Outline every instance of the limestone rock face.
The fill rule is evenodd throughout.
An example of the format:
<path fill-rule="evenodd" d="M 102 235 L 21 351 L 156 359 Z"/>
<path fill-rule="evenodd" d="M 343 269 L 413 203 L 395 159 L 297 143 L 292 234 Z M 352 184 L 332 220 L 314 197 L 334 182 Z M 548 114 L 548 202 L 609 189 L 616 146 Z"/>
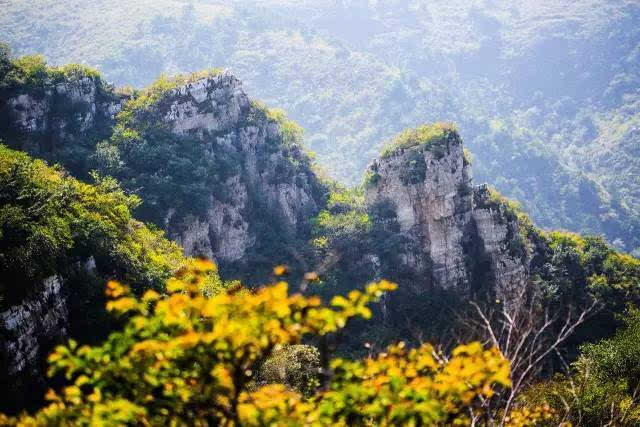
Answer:
<path fill-rule="evenodd" d="M 8 126 L 9 130 L 20 134 L 23 138 L 28 140 L 30 136 L 45 135 L 49 141 L 56 141 L 58 145 L 63 141 L 76 139 L 96 125 L 98 121 L 112 121 L 121 108 L 121 102 L 117 98 L 106 96 L 101 89 L 103 83 L 98 78 L 84 77 L 63 80 L 63 82 L 46 84 L 37 91 L 23 90 L 6 100 L 4 107 L 4 113 L 8 119 Z M 52 147 L 40 147 L 43 149 Z"/>
<path fill-rule="evenodd" d="M 169 236 L 183 246 L 187 255 L 203 255 L 223 263 L 243 260 L 248 250 L 264 237 L 265 227 L 259 230 L 255 223 L 266 224 L 267 233 L 270 229 L 293 236 L 309 225 L 307 221 L 319 211 L 321 202 L 317 190 L 317 179 L 308 168 L 296 166 L 306 156 L 299 145 L 283 143 L 283 130 L 280 124 L 269 119 L 247 97 L 239 80 L 227 72 L 216 76 L 205 78 L 172 90 L 158 105 L 165 122 L 177 137 L 188 136 L 212 147 L 212 156 L 233 159 L 236 172 L 217 188 L 212 188 L 206 216 L 199 218 L 189 216 L 176 225 L 172 220 L 174 213 L 169 211 L 166 226 Z"/>
<path fill-rule="evenodd" d="M 226 132 L 233 130 L 242 116 L 248 112 L 249 106 L 249 99 L 242 89 L 239 80 L 229 73 L 224 73 L 214 77 L 202 79 L 171 91 L 168 97 L 171 101 L 169 109 L 166 113 L 165 120 L 173 125 L 173 132 L 179 135 L 190 134 L 196 134 L 202 136 L 206 133 Z"/>
<path fill-rule="evenodd" d="M 510 239 L 519 232 L 516 218 L 507 218 L 498 206 L 491 206 L 487 201 L 488 195 L 486 186 L 473 188 L 468 165 L 464 158 L 463 145 L 457 132 L 451 132 L 439 143 L 438 147 L 418 146 L 396 150 L 371 164 L 368 173 L 376 179 L 366 187 L 366 204 L 371 210 L 382 204 L 390 206 L 405 243 L 399 249 L 399 258 L 404 266 L 414 273 L 413 287 L 426 292 L 431 286 L 468 292 L 481 281 L 495 280 L 497 293 L 522 283 L 527 278 L 528 260 L 524 257 L 516 257 L 509 252 Z"/>
<path fill-rule="evenodd" d="M 474 188 L 474 204 L 473 217 L 477 232 L 477 237 L 482 245 L 482 249 L 488 260 L 492 272 L 497 295 L 511 295 L 514 290 L 525 285 L 530 272 L 530 265 L 531 257 L 524 246 L 525 242 L 520 240 L 518 223 L 507 215 L 503 206 L 487 203 L 490 197 L 487 185 L 482 185 Z M 514 253 L 513 245 L 520 245 L 521 254 Z"/>
<path fill-rule="evenodd" d="M 43 364 L 46 358 L 46 354 L 51 351 L 54 345 L 60 343 L 67 338 L 68 320 L 68 312 L 66 298 L 62 291 L 62 279 L 58 276 L 52 276 L 44 280 L 40 292 L 24 300 L 20 304 L 12 306 L 0 313 L 0 360 L 3 366 L 2 373 L 2 381 L 10 387 L 12 396 L 4 396 L 20 408 L 22 397 L 33 392 L 30 388 L 36 388 L 43 383 L 44 375 Z"/>

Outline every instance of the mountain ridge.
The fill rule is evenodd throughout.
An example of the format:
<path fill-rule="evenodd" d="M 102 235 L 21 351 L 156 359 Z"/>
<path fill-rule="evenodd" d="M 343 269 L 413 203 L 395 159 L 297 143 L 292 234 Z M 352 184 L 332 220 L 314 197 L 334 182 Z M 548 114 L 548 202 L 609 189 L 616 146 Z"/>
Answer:
<path fill-rule="evenodd" d="M 162 77 L 142 91 L 117 91 L 83 68 L 48 68 L 41 59 L 29 57 L 15 63 L 0 108 L 7 112 L 0 135 L 11 146 L 69 167 L 70 173 L 83 180 L 95 179 L 98 190 L 7 148 L 1 158 L 34 167 L 90 194 L 112 194 L 124 207 L 106 205 L 106 216 L 123 215 L 138 226 L 119 228 L 126 241 L 120 262 L 134 256 L 126 270 L 106 272 L 120 278 L 139 280 L 143 290 L 175 271 L 188 255 L 206 255 L 219 261 L 222 278 L 241 278 L 249 285 L 265 281 L 275 264 L 289 263 L 293 280 L 301 279 L 300 287 L 327 297 L 382 277 L 397 281 L 401 288 L 374 312 L 381 328 L 356 330 L 346 348 L 366 339 L 385 343 L 399 336 L 412 337 L 412 327 L 437 336 L 440 325 L 428 325 L 436 312 L 446 322 L 446 311 L 473 298 L 510 304 L 512 293 L 529 289 L 543 305 L 562 307 L 561 300 L 583 305 L 593 285 L 610 296 L 610 310 L 586 326 L 599 325 L 601 336 L 609 336 L 615 323 L 614 314 L 622 309 L 625 291 L 634 294 L 633 280 L 640 275 L 640 261 L 614 251 L 602 239 L 539 231 L 522 211 L 487 186 L 471 186 L 471 162 L 457 130 L 450 124 L 427 125 L 402 133 L 370 167 L 361 189 L 346 189 L 317 175 L 311 158 L 301 146 L 301 128 L 281 113 L 249 99 L 235 77 L 218 69 L 188 76 Z M 69 331 L 81 329 L 88 310 L 76 301 L 70 311 L 80 317 L 70 321 Z M 94 304 L 102 273 L 87 282 L 88 304 Z M 133 220 L 133 216 L 155 225 L 184 247 L 167 242 L 160 231 Z M 91 233 L 78 249 L 84 256 L 93 253 L 82 248 L 100 243 Z M 40 93 L 37 102 L 13 102 L 27 93 Z M 302 278 L 314 269 L 323 281 L 309 284 Z M 98 268 L 106 268 L 105 259 L 115 254 L 111 249 L 96 259 Z M 110 102 L 96 102 L 97 87 L 103 87 Z M 75 108 L 56 110 L 48 106 L 68 103 Z M 86 214 L 91 217 L 99 207 L 89 203 Z M 31 174 L 16 190 L 29 189 Z M 40 328 L 29 342 L 35 342 L 46 328 Z M 17 196 L 8 193 L 3 195 L 11 205 Z M 19 313 L 20 299 L 8 309 Z M 44 274 L 43 279 L 57 273 L 55 268 Z M 91 123 L 99 116 L 99 132 Z M 76 280 L 65 286 L 75 292 Z M 215 276 L 215 289 L 223 285 Z M 63 224 L 74 218 L 64 215 Z M 29 320 L 22 315 L 27 330 Z"/>

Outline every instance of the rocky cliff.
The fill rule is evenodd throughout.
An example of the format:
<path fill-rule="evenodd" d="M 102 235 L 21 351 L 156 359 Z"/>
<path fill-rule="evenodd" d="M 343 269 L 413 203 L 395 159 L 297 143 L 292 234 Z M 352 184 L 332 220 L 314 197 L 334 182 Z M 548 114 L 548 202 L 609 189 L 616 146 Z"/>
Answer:
<path fill-rule="evenodd" d="M 485 186 L 473 187 L 469 169 L 470 164 L 465 156 L 461 139 L 456 130 L 446 125 L 438 124 L 404 132 L 369 168 L 366 195 L 367 207 L 371 210 L 383 205 L 388 207 L 385 221 L 398 223 L 397 233 L 403 240 L 398 249 L 398 260 L 413 273 L 411 287 L 423 292 L 434 287 L 456 290 L 463 293 L 472 292 L 482 286 L 493 285 L 498 295 L 514 287 L 522 286 L 527 279 L 531 255 L 521 234 L 517 217 Z"/>
<path fill-rule="evenodd" d="M 219 168 L 221 163 L 230 158 L 234 160 L 233 171 L 219 184 L 222 188 L 212 188 L 204 216 L 189 215 L 178 223 L 172 221 L 176 209 L 168 209 L 165 222 L 169 235 L 181 244 L 189 255 L 204 255 L 223 263 L 240 261 L 247 255 L 247 251 L 266 238 L 269 228 L 283 232 L 283 238 L 304 234 L 309 219 L 316 214 L 322 201 L 322 195 L 316 177 L 308 167 L 308 160 L 297 140 L 287 141 L 286 128 L 289 124 L 271 116 L 269 110 L 250 101 L 242 89 L 241 82 L 229 73 L 223 73 L 213 77 L 205 78 L 171 90 L 158 104 L 159 110 L 164 112 L 163 122 L 167 124 L 176 138 L 191 137 L 204 146 L 203 153 L 214 156 L 211 168 Z M 257 227 L 256 222 L 270 221 L 266 229 Z M 252 225 L 251 218 L 257 219 Z"/>
<path fill-rule="evenodd" d="M 135 213 L 140 219 L 154 223 L 183 246 L 186 255 L 202 255 L 215 260 L 233 276 L 244 269 L 249 259 L 267 264 L 298 258 L 310 229 L 309 221 L 324 202 L 324 190 L 311 169 L 311 161 L 300 145 L 301 129 L 279 112 L 249 99 L 240 81 L 230 74 L 219 70 L 171 79 L 161 79 L 149 88 L 124 94 L 116 91 L 95 72 L 81 67 L 45 67 L 37 79 L 23 73 L 17 66 L 0 87 L 0 139 L 11 147 L 62 165 L 74 176 L 91 181 L 89 171 L 96 170 L 99 174 L 115 176 L 127 191 L 141 195 L 142 205 Z"/>
<path fill-rule="evenodd" d="M 50 352 L 54 345 L 60 343 L 67 338 L 68 320 L 68 311 L 66 298 L 62 290 L 62 279 L 58 276 L 52 276 L 44 280 L 38 292 L 30 296 L 19 304 L 10 307 L 0 313 L 0 359 L 3 367 L 0 371 L 1 382 L 6 385 L 1 388 L 10 392 L 3 396 L 3 407 L 12 409 L 24 408 L 25 403 L 41 395 L 45 381 L 44 356 Z"/>
<path fill-rule="evenodd" d="M 37 80 L 16 81 L 9 79 L 0 90 L 0 138 L 12 148 L 23 150 L 34 156 L 62 164 L 75 175 L 86 176 L 89 168 L 86 162 L 98 141 L 109 136 L 115 121 L 115 115 L 120 111 L 124 98 L 115 94 L 113 87 L 104 81 L 90 70 L 79 67 L 72 70 L 43 71 Z"/>
<path fill-rule="evenodd" d="M 310 220 L 324 203 L 325 191 L 312 170 L 311 161 L 300 145 L 301 129 L 281 113 L 250 100 L 242 88 L 241 82 L 228 72 L 213 70 L 204 74 L 165 81 L 161 80 L 124 103 L 122 112 L 117 116 L 113 135 L 106 143 L 98 145 L 93 158 L 100 172 L 116 176 L 125 188 L 142 196 L 142 205 L 136 213 L 140 219 L 154 223 L 165 230 L 168 236 L 182 245 L 187 255 L 202 255 L 217 261 L 223 273 L 248 279 L 253 271 L 248 265 L 264 264 L 263 272 L 276 263 L 299 258 L 310 229 Z"/>
<path fill-rule="evenodd" d="M 17 84 L 0 89 L 0 138 L 6 144 L 40 158 L 59 163 L 77 178 L 88 179 L 90 170 L 117 177 L 127 191 L 142 196 L 142 204 L 135 215 L 164 229 L 169 237 L 181 244 L 186 255 L 203 255 L 217 261 L 227 275 L 264 281 L 265 273 L 279 262 L 301 260 L 312 217 L 324 202 L 324 189 L 311 169 L 311 161 L 300 145 L 300 129 L 278 112 L 251 101 L 236 78 L 228 73 L 216 73 L 205 77 L 172 83 L 160 91 L 142 91 L 130 97 L 118 95 L 98 77 L 82 74 L 63 77 L 46 75 L 36 82 Z M 44 281 L 44 288 L 33 284 L 35 291 L 21 301 L 11 301 L 12 305 L 0 314 L 0 359 L 4 364 L 2 389 L 16 398 L 2 406 L 10 410 L 23 408 L 30 390 L 40 397 L 44 376 L 43 365 L 51 346 L 94 320 L 91 314 L 78 313 L 69 317 L 73 309 L 90 311 L 98 308 L 81 307 L 80 296 L 68 305 L 64 293 L 88 292 L 90 303 L 101 293 L 104 278 L 113 276 L 120 265 L 103 265 L 103 270 L 91 283 L 99 288 L 94 292 L 86 291 L 87 284 L 78 283 L 79 289 L 70 289 L 59 274 Z M 145 244 L 123 250 L 123 257 L 163 252 L 164 244 L 144 235 Z M 2 203 L 21 203 L 7 187 L 0 189 Z M 128 263 L 122 259 L 126 271 L 139 269 L 138 260 Z M 8 170 L 7 182 L 24 192 Z M 97 242 L 84 242 L 81 247 L 102 246 Z M 70 260 L 91 254 L 76 252 Z M 55 192 L 46 199 L 50 201 L 62 196 Z M 143 264 L 140 276 L 150 278 Z M 164 272 L 164 266 L 148 270 Z M 81 230 L 73 229 L 75 234 L 84 235 Z M 76 194 L 68 199 L 78 201 Z"/>

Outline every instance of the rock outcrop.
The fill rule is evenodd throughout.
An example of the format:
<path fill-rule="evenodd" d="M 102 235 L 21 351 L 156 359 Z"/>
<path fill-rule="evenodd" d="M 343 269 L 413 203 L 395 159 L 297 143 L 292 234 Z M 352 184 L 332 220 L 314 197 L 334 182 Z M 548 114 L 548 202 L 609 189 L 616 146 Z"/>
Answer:
<path fill-rule="evenodd" d="M 177 138 L 194 138 L 209 150 L 211 156 L 223 162 L 234 159 L 233 172 L 217 189 L 212 187 L 206 214 L 200 217 L 188 216 L 177 223 L 172 221 L 175 211 L 168 211 L 164 224 L 170 237 L 180 243 L 188 255 L 204 255 L 223 264 L 244 261 L 250 249 L 265 240 L 265 233 L 280 232 L 283 238 L 305 234 L 310 220 L 319 210 L 324 195 L 317 179 L 308 166 L 308 158 L 296 141 L 287 141 L 283 122 L 270 118 L 268 110 L 250 101 L 242 88 L 241 82 L 232 75 L 226 72 L 184 85 L 170 91 L 157 105 L 163 121 Z M 258 223 L 266 224 L 266 227 L 257 227 Z"/>
<path fill-rule="evenodd" d="M 0 94 L 0 138 L 12 148 L 23 150 L 34 156 L 62 164 L 73 173 L 77 175 L 84 175 L 88 172 L 86 162 L 88 156 L 97 142 L 101 139 L 108 137 L 115 122 L 115 116 L 120 111 L 124 98 L 115 94 L 113 88 L 99 77 L 79 73 L 65 78 L 44 77 L 39 84 L 28 84 L 11 87 Z"/>
<path fill-rule="evenodd" d="M 28 402 L 41 395 L 45 377 L 44 363 L 46 354 L 57 344 L 67 338 L 68 320 L 68 311 L 66 299 L 62 290 L 62 279 L 58 276 L 52 276 L 44 280 L 39 292 L 25 299 L 19 304 L 10 307 L 0 313 L 0 359 L 3 367 L 0 371 L 1 381 L 7 385 L 3 389 L 12 391 L 5 396 L 3 406 L 9 408 L 24 408 L 24 402 Z"/>
<path fill-rule="evenodd" d="M 7 100 L 8 113 L 13 117 L 14 125 L 17 129 L 27 133 L 45 133 L 55 139 L 65 139 L 87 131 L 96 125 L 96 121 L 103 117 L 112 119 L 119 110 L 120 104 L 112 100 L 100 99 L 98 87 L 100 83 L 89 77 L 83 77 L 54 84 L 47 88 L 41 94 L 21 93 Z"/>
<path fill-rule="evenodd" d="M 465 156 L 461 139 L 455 130 L 433 126 L 436 136 L 426 141 L 414 140 L 389 150 L 369 167 L 369 178 L 366 191 L 366 201 L 370 210 L 382 205 L 389 207 L 387 216 L 398 224 L 399 234 L 404 238 L 398 252 L 400 262 L 413 273 L 412 288 L 425 291 L 434 286 L 446 289 L 455 289 L 466 294 L 483 285 L 494 283 L 498 295 L 512 287 L 522 285 L 527 279 L 529 258 L 526 252 L 514 251 L 514 245 L 522 245 L 517 218 L 507 213 L 499 201 L 493 200 L 487 186 L 473 187 L 468 163 Z"/>
<path fill-rule="evenodd" d="M 141 107 L 127 106 L 127 96 L 118 93 L 98 76 L 79 74 L 66 77 L 45 77 L 36 85 L 17 85 L 0 96 L 0 138 L 12 147 L 63 166 L 78 178 L 87 179 L 91 170 L 116 177 L 127 191 L 142 194 L 144 206 L 136 213 L 140 219 L 164 228 L 168 236 L 182 245 L 186 255 L 201 255 L 216 260 L 224 270 L 233 263 L 234 275 L 252 257 L 269 255 L 264 242 L 296 240 L 300 236 L 308 235 L 311 219 L 321 208 L 325 193 L 310 166 L 311 162 L 288 126 L 297 127 L 280 114 L 252 101 L 243 90 L 241 82 L 228 72 L 215 72 L 151 96 L 153 100 Z M 129 147 L 123 147 L 117 135 L 124 127 L 143 138 L 134 143 L 140 146 L 160 146 L 162 142 L 183 167 L 194 159 L 180 152 L 179 144 L 189 144 L 191 153 L 202 159 L 206 169 L 199 175 L 209 177 L 199 182 L 187 182 L 167 171 L 166 158 L 132 159 Z M 182 204 L 172 203 L 169 185 L 148 198 L 149 188 L 157 188 L 155 182 L 140 182 L 140 174 L 153 175 L 156 169 L 156 175 L 167 176 L 183 185 L 193 192 L 193 200 L 186 196 Z M 131 115 L 131 121 L 121 121 L 116 115 L 123 110 Z M 109 147 L 101 152 L 101 141 L 108 141 Z M 160 144 L 154 138 L 160 133 L 164 139 Z M 165 203 L 157 204 L 156 199 L 164 199 Z"/>

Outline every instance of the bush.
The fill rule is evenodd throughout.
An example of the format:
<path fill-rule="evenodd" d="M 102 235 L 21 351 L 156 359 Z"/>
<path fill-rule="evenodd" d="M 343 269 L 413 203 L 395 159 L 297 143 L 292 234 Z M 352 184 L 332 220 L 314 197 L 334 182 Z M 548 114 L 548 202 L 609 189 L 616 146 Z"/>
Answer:
<path fill-rule="evenodd" d="M 451 135 L 455 135 L 459 139 L 455 125 L 448 123 L 436 123 L 431 125 L 423 125 L 413 129 L 406 130 L 397 136 L 384 147 L 381 153 L 381 158 L 387 158 L 398 151 L 418 147 L 424 148 L 436 152 L 438 159 L 444 155 L 443 146 Z"/>
<path fill-rule="evenodd" d="M 280 282 L 253 292 L 225 293 L 206 299 L 201 292 L 204 275 L 214 266 L 202 260 L 168 281 L 166 297 L 150 289 L 140 298 L 133 296 L 126 287 L 114 282 L 108 284 L 109 310 L 129 319 L 123 330 L 112 334 L 104 344 L 95 347 L 79 346 L 74 342 L 59 347 L 49 358 L 50 374 L 63 374 L 69 383 L 58 391 L 48 391 L 49 405 L 32 416 L 0 419 L 3 424 L 63 425 L 68 424 L 134 425 L 338 425 L 465 425 L 483 414 L 482 405 L 500 388 L 509 386 L 509 364 L 496 349 L 484 349 L 480 343 L 459 346 L 446 358 L 427 343 L 410 351 L 401 343 L 390 347 L 384 353 L 361 360 L 333 359 L 321 368 L 327 387 L 315 390 L 309 399 L 279 384 L 257 385 L 254 381 L 259 368 L 279 353 L 276 347 L 297 344 L 305 337 L 323 339 L 341 331 L 353 317 L 371 317 L 368 305 L 396 286 L 384 281 L 369 285 L 364 292 L 352 290 L 347 297 L 335 296 L 327 307 L 316 297 L 288 295 L 286 283 Z M 518 425 L 532 425 L 530 416 L 514 413 Z M 328 354 L 321 352 L 320 361 L 328 361 Z"/>
<path fill-rule="evenodd" d="M 586 426 L 619 425 L 630 426 L 640 424 L 640 407 L 638 403 L 638 393 L 640 385 L 640 313 L 637 309 L 630 309 L 624 317 L 625 327 L 618 331 L 612 338 L 583 346 L 581 355 L 573 365 L 570 375 L 559 375 L 548 381 L 542 382 L 532 387 L 520 397 L 520 406 L 527 407 L 543 404 L 550 404 L 557 415 L 555 422 L 567 421 Z"/>
<path fill-rule="evenodd" d="M 94 175 L 95 185 L 86 184 L 69 177 L 61 170 L 47 166 L 43 161 L 33 160 L 26 155 L 0 145 L 0 272 L 3 278 L 0 284 L 0 292 L 6 305 L 18 301 L 44 278 L 54 274 L 62 274 L 76 261 L 93 256 L 101 273 L 110 277 L 118 277 L 142 288 L 154 287 L 159 290 L 167 278 L 187 262 L 178 246 L 166 239 L 161 231 L 148 227 L 132 218 L 131 211 L 141 203 L 138 197 L 125 194 L 114 179 Z"/>

